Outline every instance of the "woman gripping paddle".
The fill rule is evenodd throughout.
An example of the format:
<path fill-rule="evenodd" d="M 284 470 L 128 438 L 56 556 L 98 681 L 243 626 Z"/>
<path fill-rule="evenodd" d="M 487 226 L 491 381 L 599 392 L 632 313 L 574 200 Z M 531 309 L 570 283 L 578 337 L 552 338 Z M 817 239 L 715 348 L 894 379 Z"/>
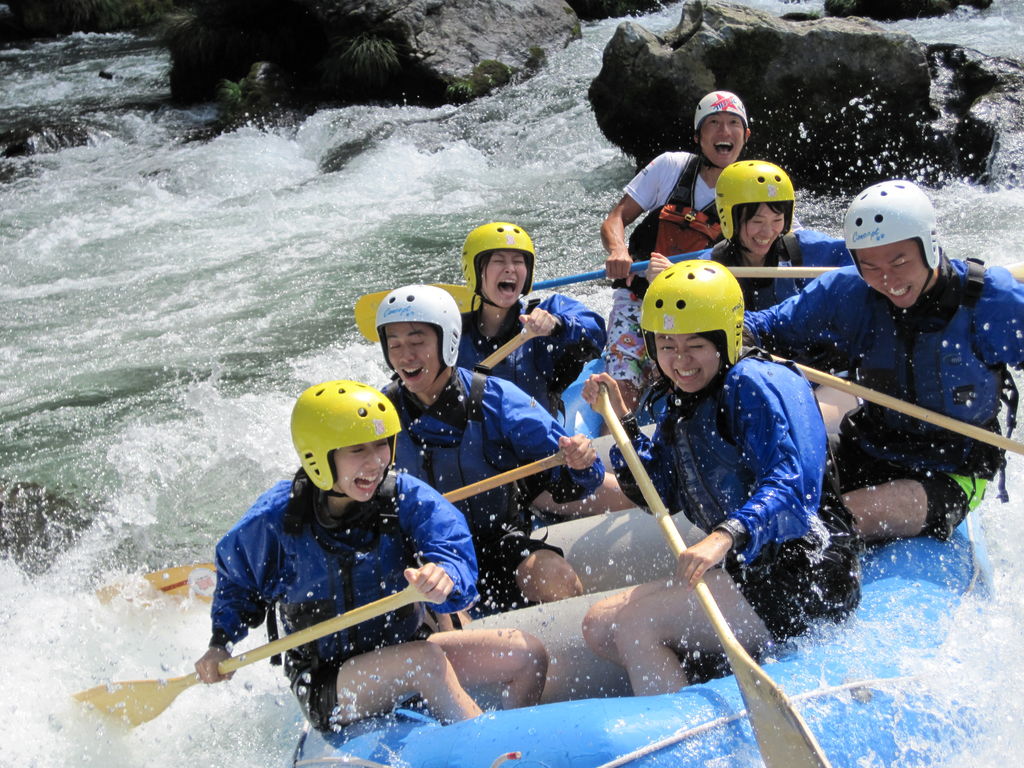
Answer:
<path fill-rule="evenodd" d="M 432 488 L 407 474 L 391 475 L 395 439 L 401 428 L 395 408 L 378 390 L 353 381 L 331 381 L 308 389 L 297 401 L 292 416 L 292 438 L 302 465 L 292 482 L 282 481 L 263 495 L 217 545 L 217 586 L 211 610 L 213 634 L 208 651 L 196 662 L 196 672 L 207 684 L 225 680 L 217 665 L 229 657 L 229 649 L 276 606 L 288 634 L 396 591 L 407 581 L 446 612 L 464 609 L 477 599 L 475 554 L 464 517 Z M 399 701 L 417 692 L 440 719 L 451 721 L 475 717 L 481 711 L 462 685 L 497 684 L 503 688 L 503 704 L 509 708 L 538 702 L 548 665 L 545 649 L 535 637 L 516 630 L 481 630 L 429 633 L 421 603 L 363 623 L 357 631 L 341 631 L 287 652 L 284 667 L 300 705 L 313 726 L 325 731 L 392 708 Z"/>
<path fill-rule="evenodd" d="M 716 634 L 694 598 L 693 587 L 703 578 L 744 647 L 752 652 L 805 631 L 816 620 L 841 620 L 859 602 L 858 538 L 852 534 L 850 517 L 828 482 L 826 435 L 809 384 L 794 370 L 741 350 L 743 299 L 737 280 L 721 264 L 692 259 L 671 267 L 652 281 L 642 304 L 641 323 L 650 355 L 673 386 L 668 412 L 652 438 L 643 435 L 629 415 L 614 379 L 604 373 L 589 379 L 583 398 L 595 404 L 602 385 L 607 386 L 611 402 L 668 510 L 680 510 L 707 535 L 680 555 L 675 580 L 648 583 L 604 599 L 594 605 L 584 619 L 584 638 L 595 653 L 625 667 L 636 695 L 675 691 L 688 682 L 688 675 L 704 676 L 708 657 L 721 649 Z M 611 454 L 624 491 L 640 503 L 644 503 L 619 450 Z"/>
<path fill-rule="evenodd" d="M 557 419 L 562 411 L 560 395 L 578 376 L 586 363 L 599 356 L 606 340 L 605 324 L 602 317 L 571 297 L 556 293 L 539 300 L 525 300 L 532 288 L 536 264 L 536 255 L 532 239 L 522 227 L 508 222 L 492 222 L 477 227 L 468 234 L 462 250 L 462 269 L 469 288 L 475 296 L 474 308 L 463 315 L 463 331 L 459 349 L 459 363 L 466 368 L 474 368 L 503 344 L 521 334 L 528 334 L 532 338 L 491 368 L 489 374 L 514 382 Z"/>

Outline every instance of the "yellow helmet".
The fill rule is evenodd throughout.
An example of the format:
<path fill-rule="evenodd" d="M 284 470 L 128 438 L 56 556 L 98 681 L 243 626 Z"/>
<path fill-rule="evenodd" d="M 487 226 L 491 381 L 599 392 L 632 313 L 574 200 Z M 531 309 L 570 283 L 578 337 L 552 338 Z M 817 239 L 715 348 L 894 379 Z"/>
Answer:
<path fill-rule="evenodd" d="M 394 437 L 401 429 L 398 413 L 389 399 L 377 389 L 355 381 L 335 380 L 313 386 L 301 394 L 294 406 L 291 419 L 291 431 L 293 443 L 305 472 L 320 490 L 330 490 L 335 484 L 334 469 L 329 455 L 335 449 L 373 442 L 385 438 L 391 439 L 393 461 L 394 453 Z"/>
<path fill-rule="evenodd" d="M 715 187 L 717 212 L 725 239 L 732 239 L 738 228 L 735 218 L 735 207 L 748 203 L 789 203 L 783 234 L 789 231 L 792 222 L 795 197 L 791 180 L 783 169 L 771 163 L 760 161 L 740 161 L 727 166 L 720 175 Z"/>
<path fill-rule="evenodd" d="M 687 260 L 673 265 L 658 275 L 649 286 L 642 303 L 640 325 L 644 331 L 649 355 L 656 361 L 653 339 L 655 334 L 685 334 L 723 331 L 725 335 L 727 361 L 731 365 L 737 361 L 742 344 L 744 305 L 742 291 L 736 279 L 727 268 L 716 262 L 705 260 Z"/>
<path fill-rule="evenodd" d="M 517 225 L 506 222 L 492 222 L 478 227 L 471 231 L 465 240 L 462 251 L 462 270 L 468 286 L 472 292 L 481 296 L 481 273 L 485 259 L 494 250 L 513 250 L 522 252 L 526 258 L 527 273 L 522 294 L 527 295 L 532 288 L 535 260 L 535 253 L 532 241 L 526 231 Z"/>

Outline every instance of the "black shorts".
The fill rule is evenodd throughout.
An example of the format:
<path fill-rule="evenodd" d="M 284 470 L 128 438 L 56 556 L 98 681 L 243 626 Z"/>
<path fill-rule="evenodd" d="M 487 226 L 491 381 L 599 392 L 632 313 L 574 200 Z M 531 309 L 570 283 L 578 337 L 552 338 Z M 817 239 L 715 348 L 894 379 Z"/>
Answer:
<path fill-rule="evenodd" d="M 824 551 L 810 545 L 807 538 L 791 540 L 775 547 L 770 546 L 748 567 L 730 558 L 725 565 L 749 604 L 762 619 L 777 643 L 804 633 L 816 621 L 842 621 L 859 605 L 861 569 L 858 546 L 851 540 L 838 541 L 836 537 Z"/>
<path fill-rule="evenodd" d="M 476 550 L 479 572 L 477 585 L 481 598 L 473 612 L 476 616 L 489 615 L 498 612 L 524 607 L 529 604 L 516 582 L 516 569 L 533 552 L 544 550 L 553 552 L 561 557 L 564 553 L 560 548 L 547 544 L 541 540 L 532 538 L 525 532 L 513 531 L 493 540 L 476 544 Z"/>
<path fill-rule="evenodd" d="M 776 552 L 764 552 L 752 566 L 744 567 L 731 556 L 725 566 L 747 601 L 765 624 L 776 643 L 803 634 L 814 621 L 841 621 L 855 609 L 860 601 L 860 546 L 858 537 L 839 536 L 834 539 L 835 543 L 821 554 L 811 551 L 804 539 L 792 540 L 778 547 Z M 726 654 L 717 648 L 712 650 L 696 648 L 677 654 L 691 685 L 730 674 L 731 668 Z"/>
<path fill-rule="evenodd" d="M 305 717 L 316 730 L 328 732 L 341 730 L 333 720 L 338 706 L 337 685 L 338 674 L 343 662 L 319 663 L 311 663 L 307 655 L 288 652 L 284 658 L 284 671 L 290 682 L 291 689 L 296 698 Z M 406 642 L 425 640 L 432 632 L 428 625 L 424 624 L 417 631 L 415 635 Z"/>
<path fill-rule="evenodd" d="M 902 479 L 913 480 L 921 484 L 925 492 L 927 500 L 926 519 L 922 534 L 944 541 L 949 539 L 955 529 L 968 514 L 970 501 L 960 484 L 946 473 L 911 469 L 886 460 L 880 460 L 869 456 L 846 441 L 835 441 L 833 445 L 835 452 L 841 490 L 844 494 L 854 490 L 875 486 Z"/>

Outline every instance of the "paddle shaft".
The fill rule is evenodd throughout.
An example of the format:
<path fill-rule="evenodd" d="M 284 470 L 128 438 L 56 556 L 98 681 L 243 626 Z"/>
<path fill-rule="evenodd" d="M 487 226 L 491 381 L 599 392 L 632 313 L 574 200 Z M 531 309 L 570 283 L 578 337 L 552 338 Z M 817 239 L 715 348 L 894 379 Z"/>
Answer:
<path fill-rule="evenodd" d="M 998 434 L 936 412 L 818 370 L 798 363 L 793 363 L 810 381 L 828 386 L 882 406 L 1002 449 L 1024 455 L 1024 445 Z M 790 362 L 783 358 L 773 355 L 773 359 L 779 362 Z"/>
<path fill-rule="evenodd" d="M 348 628 L 368 620 L 399 609 L 407 605 L 418 602 L 424 602 L 425 598 L 416 587 L 409 585 L 403 590 L 346 612 L 335 617 L 298 631 L 221 662 L 217 667 L 221 674 L 226 674 L 248 665 Z"/>
<path fill-rule="evenodd" d="M 523 331 L 505 343 L 479 363 L 479 367 L 491 368 L 499 363 L 503 360 L 510 354 L 535 336 L 534 334 Z"/>
<path fill-rule="evenodd" d="M 565 460 L 564 454 L 560 451 L 547 457 L 449 492 L 443 495 L 447 500 L 453 503 L 500 486 L 564 464 Z"/>
<path fill-rule="evenodd" d="M 837 269 L 836 267 L 726 267 L 738 278 L 813 278 Z M 533 290 L 544 290 L 572 284 L 606 278 L 606 271 L 602 269 L 588 272 L 536 282 L 533 286 Z M 1006 267 L 1017 281 L 1024 282 L 1024 261 Z M 645 271 L 649 265 L 649 261 L 635 262 L 630 269 L 630 273 L 635 274 Z M 669 257 L 669 261 L 673 263 L 694 258 L 694 252 Z"/>
<path fill-rule="evenodd" d="M 770 768 L 830 768 L 830 763 L 804 721 L 778 686 L 751 657 L 736 638 L 705 582 L 701 580 L 694 590 L 699 602 L 727 655 L 748 711 L 748 715 L 765 764 Z M 674 555 L 678 558 L 687 547 L 612 407 L 606 388 L 602 386 L 596 408 L 603 417 Z"/>

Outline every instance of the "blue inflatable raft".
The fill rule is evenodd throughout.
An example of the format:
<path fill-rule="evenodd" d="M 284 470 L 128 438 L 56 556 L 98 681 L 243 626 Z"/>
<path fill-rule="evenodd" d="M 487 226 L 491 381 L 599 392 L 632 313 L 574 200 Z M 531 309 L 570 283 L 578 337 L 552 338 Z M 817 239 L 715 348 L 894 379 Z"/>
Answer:
<path fill-rule="evenodd" d="M 669 696 L 631 697 L 620 670 L 595 658 L 583 647 L 578 621 L 597 595 L 587 596 L 480 620 L 483 626 L 518 626 L 542 636 L 552 656 L 552 672 L 542 705 L 518 710 L 489 712 L 477 719 L 446 726 L 409 711 L 359 723 L 336 735 L 305 730 L 294 755 L 293 766 L 363 765 L 420 768 L 488 768 L 509 760 L 508 768 L 611 768 L 615 766 L 758 766 L 762 764 L 736 683 L 730 676 L 691 686 Z M 964 596 L 985 595 L 990 584 L 986 556 L 976 525 L 963 524 L 949 543 L 923 539 L 900 541 L 870 550 L 864 558 L 863 602 L 854 616 L 841 626 L 827 626 L 762 660 L 762 665 L 799 710 L 834 767 L 956 764 L 978 729 L 978 713 L 934 685 L 935 676 L 920 672 L 936 657 Z M 553 526 L 554 536 L 581 573 L 613 572 L 627 583 L 638 583 L 671 563 L 653 556 L 660 552 L 655 522 L 644 514 L 626 513 Z M 569 541 L 559 540 L 556 529 L 564 529 Z"/>

